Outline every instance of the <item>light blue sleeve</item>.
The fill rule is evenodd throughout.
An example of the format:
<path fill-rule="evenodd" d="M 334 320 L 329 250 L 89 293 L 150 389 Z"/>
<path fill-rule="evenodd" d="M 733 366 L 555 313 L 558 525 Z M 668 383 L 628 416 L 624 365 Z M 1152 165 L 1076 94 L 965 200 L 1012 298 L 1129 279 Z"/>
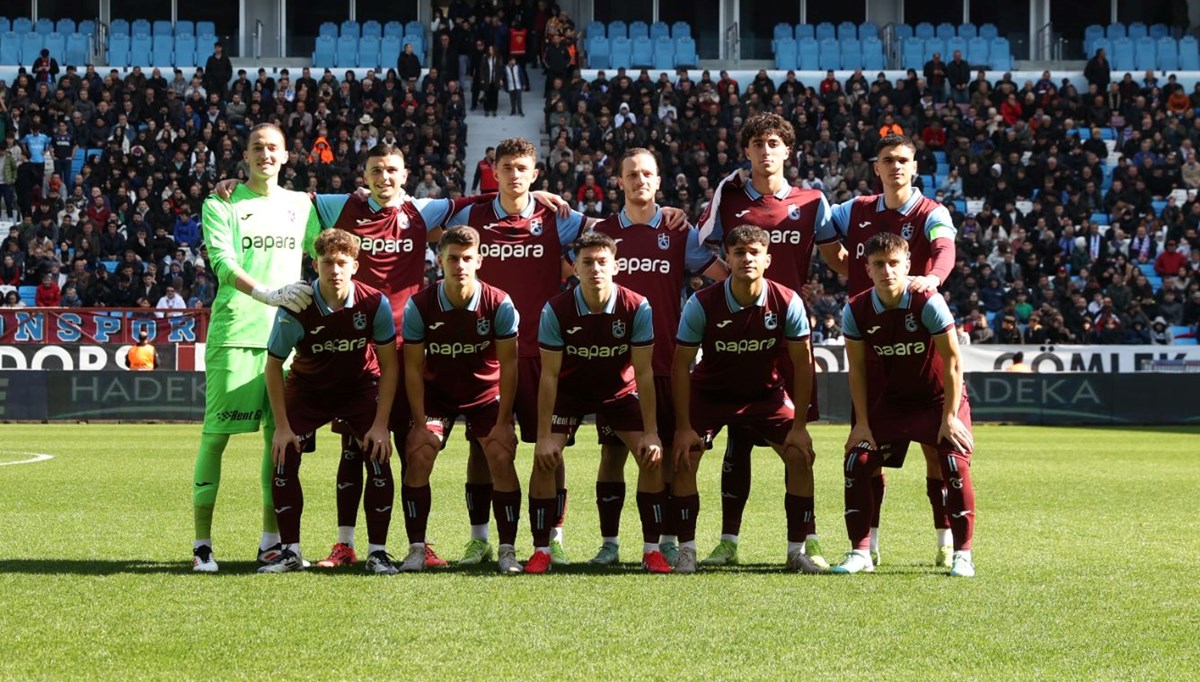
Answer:
<path fill-rule="evenodd" d="M 445 227 L 450 227 L 467 225 L 473 205 L 467 205 L 462 208 L 449 217 L 445 222 Z"/>
<path fill-rule="evenodd" d="M 636 345 L 644 345 L 652 343 L 654 340 L 652 310 L 648 299 L 643 299 L 635 313 L 631 335 L 631 342 Z"/>
<path fill-rule="evenodd" d="M 425 340 L 425 323 L 414 301 L 411 297 L 406 304 L 402 319 L 402 337 L 405 343 L 423 343 Z"/>
<path fill-rule="evenodd" d="M 391 305 L 389 300 L 386 296 L 382 296 L 373 323 L 373 339 L 376 344 L 386 344 L 394 341 L 397 335 L 393 318 Z"/>
<path fill-rule="evenodd" d="M 855 199 L 853 199 L 833 206 L 830 213 L 830 226 L 843 237 L 848 235 L 850 223 L 851 209 Z M 817 240 L 820 241 L 820 236 Z"/>
<path fill-rule="evenodd" d="M 701 273 L 706 269 L 716 260 L 716 256 L 700 241 L 698 228 L 690 228 L 687 235 L 685 253 L 685 266 L 687 271 L 694 273 Z"/>
<path fill-rule="evenodd" d="M 584 217 L 582 213 L 572 210 L 566 218 L 558 218 L 557 221 L 559 241 L 562 246 L 564 255 L 568 254 L 569 248 L 578 238 L 584 224 Z"/>
<path fill-rule="evenodd" d="M 944 299 L 940 294 L 934 294 L 927 302 L 922 312 L 922 322 L 930 333 L 936 335 L 942 333 L 955 326 L 955 320 Z"/>
<path fill-rule="evenodd" d="M 838 240 L 839 236 L 838 230 L 833 223 L 832 211 L 826 198 L 822 195 L 818 204 L 814 227 L 815 239 L 817 244 L 829 243 Z"/>
<path fill-rule="evenodd" d="M 497 309 L 494 320 L 494 329 L 496 337 L 500 339 L 512 338 L 517 336 L 519 327 L 519 314 L 512 302 L 510 297 L 506 296 Z"/>
<path fill-rule="evenodd" d="M 843 308 L 842 315 L 842 331 L 844 336 L 854 339 L 861 339 L 862 335 L 858 327 L 850 305 L 846 304 Z"/>
<path fill-rule="evenodd" d="M 337 221 L 345 205 L 350 198 L 350 194 L 315 194 L 315 204 L 322 229 L 329 229 L 333 227 Z"/>
<path fill-rule="evenodd" d="M 953 241 L 956 237 L 957 230 L 954 226 L 950 212 L 945 206 L 939 206 L 932 211 L 927 219 L 925 226 L 926 236 L 930 242 L 937 238 L 948 238 Z"/>
<path fill-rule="evenodd" d="M 790 340 L 799 340 L 810 335 L 809 320 L 803 302 L 798 294 L 794 294 L 789 302 L 786 314 L 785 331 L 785 337 Z"/>
<path fill-rule="evenodd" d="M 302 323 L 283 308 L 278 308 L 268 342 L 268 354 L 278 359 L 286 359 L 304 336 L 305 332 Z"/>
<path fill-rule="evenodd" d="M 539 328 L 539 344 L 549 350 L 558 350 L 563 348 L 565 344 L 562 335 L 560 323 L 550 304 L 546 303 L 541 314 Z"/>
<path fill-rule="evenodd" d="M 706 314 L 696 295 L 694 295 L 685 302 L 677 334 L 677 342 L 683 345 L 696 346 L 700 345 L 703 339 L 706 322 Z"/>
<path fill-rule="evenodd" d="M 425 223 L 427 231 L 437 230 L 450 215 L 454 203 L 449 199 L 425 198 L 413 200 L 413 204 L 421 215 Z"/>
<path fill-rule="evenodd" d="M 712 219 L 712 229 L 705 241 L 711 244 L 723 244 L 724 236 L 723 223 L 721 217 L 721 213 L 718 206 L 718 210 L 714 212 Z"/>

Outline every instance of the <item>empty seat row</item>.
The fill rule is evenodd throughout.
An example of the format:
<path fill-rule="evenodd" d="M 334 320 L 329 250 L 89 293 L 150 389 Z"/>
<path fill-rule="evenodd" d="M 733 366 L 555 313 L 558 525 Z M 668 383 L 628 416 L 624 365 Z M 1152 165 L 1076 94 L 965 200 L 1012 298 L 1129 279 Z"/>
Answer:
<path fill-rule="evenodd" d="M 195 36 L 188 34 L 152 36 L 144 34 L 131 35 L 115 34 L 110 36 L 107 54 L 108 65 L 118 67 L 141 66 L 171 66 L 190 67 L 204 64 L 211 53 L 216 37 L 212 35 Z"/>
<path fill-rule="evenodd" d="M 772 43 L 773 48 L 778 41 L 793 38 L 798 41 L 808 38 L 814 38 L 819 41 L 826 39 L 849 40 L 865 40 L 869 38 L 879 38 L 878 27 L 872 22 L 865 22 L 856 25 L 852 22 L 846 21 L 836 26 L 828 21 L 816 25 L 808 24 L 799 24 L 793 25 L 785 23 L 775 24 Z"/>
<path fill-rule="evenodd" d="M 911 68 L 920 71 L 936 52 L 945 62 L 951 61 L 954 51 L 961 52 L 964 59 L 973 66 L 985 66 L 991 69 L 1004 71 L 1012 69 L 1011 46 L 1007 38 L 986 39 L 979 37 L 969 39 L 957 38 L 946 40 L 938 38 L 924 39 L 914 37 L 903 40 L 900 50 L 900 67 L 906 69 Z"/>
<path fill-rule="evenodd" d="M 946 22 L 939 23 L 936 27 L 930 22 L 921 22 L 914 26 L 906 24 L 898 24 L 894 26 L 896 37 L 902 39 L 914 37 L 923 39 L 938 38 L 945 40 L 952 38 L 962 38 L 967 39 L 977 37 L 990 40 L 999 37 L 998 29 L 994 24 L 985 23 L 977 27 L 974 23 L 964 23 L 956 25 Z"/>
<path fill-rule="evenodd" d="M 797 69 L 805 71 L 823 70 L 856 69 L 881 70 L 885 68 L 885 61 L 882 42 L 877 38 L 869 37 L 864 40 L 853 39 L 839 40 L 828 38 L 818 41 L 814 38 L 804 38 L 799 41 L 792 39 L 782 39 L 777 42 L 775 53 L 776 68 L 783 70 Z"/>
<path fill-rule="evenodd" d="M 372 37 L 381 38 L 385 36 L 391 36 L 402 37 L 406 35 L 424 35 L 424 25 L 418 21 L 411 21 L 406 24 L 396 21 L 388 21 L 385 25 L 372 19 L 362 23 L 352 20 L 346 20 L 339 24 L 332 22 L 323 22 L 319 28 L 318 35 L 336 38 L 348 36 L 357 38 L 362 37 Z"/>
<path fill-rule="evenodd" d="M 675 38 L 692 37 L 691 27 L 687 22 L 679 21 L 669 26 L 664 22 L 656 22 L 649 24 L 643 21 L 633 21 L 627 25 L 623 20 L 611 21 L 607 26 L 603 22 L 593 21 L 587 25 L 584 34 L 586 38 L 605 37 L 611 40 L 623 37 L 632 40 L 641 37 L 647 37 L 653 40 L 663 37 Z"/>
<path fill-rule="evenodd" d="M 1118 71 L 1151 70 L 1200 70 L 1200 54 L 1196 37 L 1186 36 L 1178 41 L 1169 37 L 1155 39 L 1147 36 L 1134 40 L 1127 38 L 1119 38 L 1112 40 L 1105 38 L 1095 39 L 1091 45 L 1093 54 L 1096 49 L 1105 49 L 1111 68 Z"/>
<path fill-rule="evenodd" d="M 610 39 L 600 36 L 588 39 L 588 63 L 592 68 L 607 69 L 644 67 L 664 70 L 684 66 L 696 66 L 701 62 L 696 53 L 696 41 L 690 36 L 681 36 L 677 39 L 662 35 L 656 40 L 651 40 L 647 35 L 632 39 L 619 37 Z"/>
<path fill-rule="evenodd" d="M 389 35 L 382 37 L 368 37 L 356 38 L 348 35 L 335 38 L 327 35 L 318 36 L 312 58 L 313 66 L 317 68 L 374 68 L 381 67 L 385 69 L 395 67 L 405 44 L 412 43 L 419 61 L 424 62 L 424 52 L 416 45 L 421 36 L 411 35 L 403 36 Z"/>
<path fill-rule="evenodd" d="M 0 16 L 0 34 L 11 31 L 19 35 L 35 32 L 45 36 L 55 33 L 66 35 L 78 32 L 89 36 L 95 32 L 95 22 L 91 20 L 84 20 L 77 23 L 74 19 L 66 18 L 61 19 L 56 22 L 46 18 L 42 18 L 35 22 L 26 17 L 21 17 L 10 20 L 8 17 Z"/>
<path fill-rule="evenodd" d="M 110 23 L 109 32 L 111 36 L 131 36 L 144 35 L 157 37 L 162 36 L 170 37 L 180 35 L 205 36 L 216 35 L 215 23 L 211 21 L 203 21 L 195 22 L 188 20 L 180 20 L 174 23 L 166 20 L 156 20 L 152 22 L 145 19 L 136 19 L 131 22 L 125 19 L 113 19 Z"/>
<path fill-rule="evenodd" d="M 1084 37 L 1086 44 L 1095 39 L 1102 38 L 1107 38 L 1111 40 L 1126 37 L 1134 40 L 1145 37 L 1158 39 L 1171 36 L 1170 28 L 1164 24 L 1153 24 L 1148 26 L 1140 22 L 1133 22 L 1127 26 L 1122 23 L 1115 23 L 1104 26 L 1093 24 L 1085 28 Z"/>
<path fill-rule="evenodd" d="M 73 33 L 66 35 L 56 32 L 44 35 L 36 32 L 19 34 L 11 30 L 0 34 L 0 64 L 11 65 L 21 64 L 30 65 L 37 59 L 42 49 L 48 49 L 52 57 L 64 65 L 82 66 L 91 61 L 89 57 L 90 51 L 89 36 L 82 33 Z"/>

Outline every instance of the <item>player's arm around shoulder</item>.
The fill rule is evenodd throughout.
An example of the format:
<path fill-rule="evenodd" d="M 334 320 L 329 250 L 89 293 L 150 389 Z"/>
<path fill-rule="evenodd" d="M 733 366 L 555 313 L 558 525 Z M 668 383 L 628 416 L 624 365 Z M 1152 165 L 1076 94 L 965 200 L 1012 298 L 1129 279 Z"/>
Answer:
<path fill-rule="evenodd" d="M 840 238 L 842 230 L 839 220 L 844 224 L 848 224 L 849 206 L 854 200 L 831 208 L 823 194 L 819 202 L 814 226 L 815 240 L 822 257 L 830 268 L 840 275 L 848 276 L 849 270 L 848 252 Z"/>

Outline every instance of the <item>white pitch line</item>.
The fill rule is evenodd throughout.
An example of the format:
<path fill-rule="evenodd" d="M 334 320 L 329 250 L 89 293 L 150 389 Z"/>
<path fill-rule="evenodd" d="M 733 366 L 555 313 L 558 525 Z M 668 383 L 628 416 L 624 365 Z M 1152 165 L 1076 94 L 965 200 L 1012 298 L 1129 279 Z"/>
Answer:
<path fill-rule="evenodd" d="M 16 465 L 41 462 L 53 459 L 53 455 L 41 453 L 23 452 L 0 452 L 0 454 L 32 455 L 32 457 L 23 460 L 8 462 L 0 462 L 0 466 Z"/>

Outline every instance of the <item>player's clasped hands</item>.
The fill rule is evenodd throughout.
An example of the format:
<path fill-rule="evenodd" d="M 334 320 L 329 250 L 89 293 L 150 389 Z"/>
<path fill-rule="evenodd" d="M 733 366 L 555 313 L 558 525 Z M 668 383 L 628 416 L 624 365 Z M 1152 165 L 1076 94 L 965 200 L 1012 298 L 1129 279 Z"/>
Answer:
<path fill-rule="evenodd" d="M 683 431 L 676 431 L 673 450 L 673 462 L 676 469 L 694 470 L 704 449 L 704 442 L 694 428 Z"/>
<path fill-rule="evenodd" d="M 951 415 L 943 421 L 938 433 L 938 442 L 946 440 L 962 451 L 970 453 L 973 449 L 973 436 L 971 432 L 957 416 Z"/>
<path fill-rule="evenodd" d="M 272 461 L 275 466 L 283 466 L 286 462 L 286 457 L 289 449 L 293 449 L 298 454 L 302 449 L 302 442 L 300 437 L 287 427 L 277 427 L 272 440 Z"/>
<path fill-rule="evenodd" d="M 536 443 L 534 454 L 535 459 L 534 464 L 536 468 L 544 471 L 556 469 L 562 461 L 562 448 L 558 440 L 552 437 L 550 438 L 539 438 Z"/>

